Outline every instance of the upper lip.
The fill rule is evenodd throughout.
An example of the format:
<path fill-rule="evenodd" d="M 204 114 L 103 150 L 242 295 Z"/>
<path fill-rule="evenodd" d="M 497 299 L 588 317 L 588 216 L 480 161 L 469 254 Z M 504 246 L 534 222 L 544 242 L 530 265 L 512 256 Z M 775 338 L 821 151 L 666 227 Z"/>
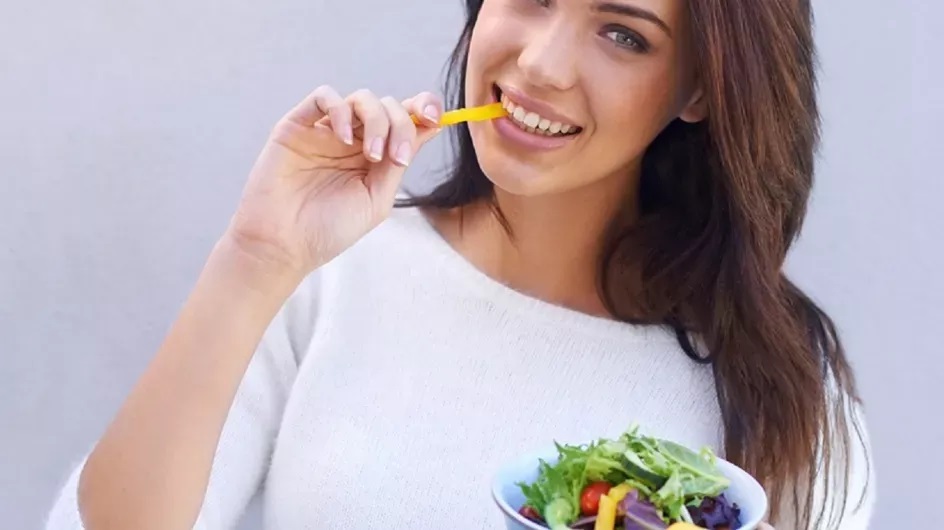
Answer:
<path fill-rule="evenodd" d="M 578 126 L 578 122 L 574 119 L 556 110 L 549 104 L 529 96 L 522 91 L 511 86 L 498 85 L 502 94 L 507 95 L 510 100 L 517 105 L 523 106 L 525 110 L 534 112 L 538 114 L 543 118 L 569 125 Z"/>

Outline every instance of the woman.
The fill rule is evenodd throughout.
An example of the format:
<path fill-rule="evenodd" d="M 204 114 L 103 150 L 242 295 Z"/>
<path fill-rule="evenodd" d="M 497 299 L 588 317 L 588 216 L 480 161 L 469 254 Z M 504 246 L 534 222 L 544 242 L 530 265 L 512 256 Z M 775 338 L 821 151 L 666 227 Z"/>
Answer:
<path fill-rule="evenodd" d="M 278 122 L 251 173 L 240 204 L 161 349 L 86 462 L 78 466 L 49 519 L 52 528 L 90 528 L 231 528 L 263 482 L 267 528 L 494 528 L 502 524 L 489 499 L 488 482 L 498 464 L 551 439 L 580 440 L 615 434 L 636 420 L 650 432 L 693 446 L 709 445 L 762 480 L 773 502 L 769 522 L 780 528 L 867 528 L 873 497 L 866 438 L 851 370 L 831 321 L 781 272 L 788 249 L 800 228 L 811 186 L 817 129 L 810 5 L 807 1 L 559 0 L 467 0 L 468 21 L 452 60 L 451 105 L 474 106 L 501 100 L 512 116 L 456 127 L 457 163 L 449 178 L 430 194 L 395 202 L 402 175 L 417 150 L 439 132 L 440 99 L 426 92 L 401 103 L 363 90 L 346 96 L 322 86 Z"/>

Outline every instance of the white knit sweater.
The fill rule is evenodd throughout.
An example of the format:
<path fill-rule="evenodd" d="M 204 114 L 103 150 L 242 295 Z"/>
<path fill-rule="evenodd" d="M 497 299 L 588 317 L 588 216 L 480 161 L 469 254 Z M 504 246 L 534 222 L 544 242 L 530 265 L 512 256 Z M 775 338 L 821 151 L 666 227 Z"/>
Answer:
<path fill-rule="evenodd" d="M 303 283 L 271 325 L 246 374 L 223 432 L 198 528 L 202 530 L 233 529 L 256 490 L 263 487 L 266 530 L 479 529 L 503 527 L 503 518 L 490 497 L 490 482 L 497 467 L 524 452 L 545 446 L 555 439 L 572 442 L 617 435 L 635 421 L 647 432 L 698 448 L 707 444 L 720 453 L 721 423 L 710 368 L 692 362 L 681 351 L 672 334 L 654 327 L 639 327 L 590 316 L 530 298 L 493 280 L 464 260 L 416 210 L 395 210 L 391 218 L 338 258 L 317 271 Z M 75 498 L 81 462 L 66 482 L 48 520 L 48 529 L 75 530 L 82 528 Z M 842 530 L 865 530 L 873 502 L 871 494 L 864 508 Z M 865 479 L 863 463 L 859 461 L 852 490 Z"/>

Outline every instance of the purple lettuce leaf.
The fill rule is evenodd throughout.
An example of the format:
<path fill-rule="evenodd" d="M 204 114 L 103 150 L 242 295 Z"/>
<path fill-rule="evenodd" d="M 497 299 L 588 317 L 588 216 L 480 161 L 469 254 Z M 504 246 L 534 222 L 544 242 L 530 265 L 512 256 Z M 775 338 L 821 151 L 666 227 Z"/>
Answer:
<path fill-rule="evenodd" d="M 592 516 L 586 516 L 581 518 L 570 524 L 570 528 L 576 530 L 593 530 L 597 518 L 596 514 Z"/>
<path fill-rule="evenodd" d="M 688 510 L 693 520 L 694 524 L 710 530 L 733 529 L 739 528 L 741 524 L 740 519 L 740 510 L 737 504 L 731 504 L 722 493 L 717 497 L 706 497 L 698 507 L 689 507 Z"/>
<path fill-rule="evenodd" d="M 620 512 L 625 513 L 624 524 L 624 530 L 663 530 L 667 529 L 667 525 L 663 520 L 658 510 L 653 504 L 642 498 L 637 490 L 631 490 L 619 504 L 618 508 Z"/>

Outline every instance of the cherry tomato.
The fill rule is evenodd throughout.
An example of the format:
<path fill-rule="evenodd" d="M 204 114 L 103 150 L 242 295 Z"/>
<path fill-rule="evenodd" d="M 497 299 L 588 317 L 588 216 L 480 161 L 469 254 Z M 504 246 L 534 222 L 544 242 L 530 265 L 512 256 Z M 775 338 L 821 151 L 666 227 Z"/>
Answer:
<path fill-rule="evenodd" d="M 520 514 L 527 519 L 538 522 L 543 522 L 543 517 L 532 507 L 527 505 L 522 507 L 519 511 Z"/>
<path fill-rule="evenodd" d="M 593 482 L 584 489 L 581 495 L 580 501 L 581 511 L 583 515 L 588 516 L 597 515 L 599 508 L 600 497 L 608 493 L 611 488 L 610 484 L 606 482 Z"/>

